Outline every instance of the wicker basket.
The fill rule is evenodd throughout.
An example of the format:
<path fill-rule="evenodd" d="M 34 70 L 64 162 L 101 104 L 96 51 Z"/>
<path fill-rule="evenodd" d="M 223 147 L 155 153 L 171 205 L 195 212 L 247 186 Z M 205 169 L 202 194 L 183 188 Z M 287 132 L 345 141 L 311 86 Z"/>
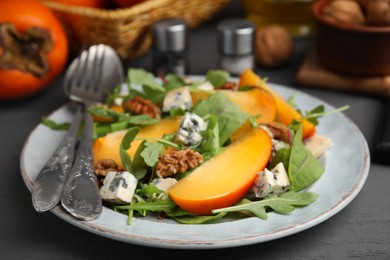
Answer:
<path fill-rule="evenodd" d="M 135 57 L 142 55 L 149 50 L 152 43 L 152 37 L 150 27 L 153 23 L 161 19 L 167 18 L 178 17 L 184 19 L 188 24 L 189 28 L 193 28 L 209 18 L 223 7 L 230 0 L 149 0 L 129 8 L 109 10 L 72 6 L 64 4 L 44 1 L 45 5 L 54 11 L 64 26 L 70 40 L 71 49 L 79 49 L 82 43 L 94 44 L 97 43 L 103 43 L 112 46 L 123 60 L 130 60 Z"/>

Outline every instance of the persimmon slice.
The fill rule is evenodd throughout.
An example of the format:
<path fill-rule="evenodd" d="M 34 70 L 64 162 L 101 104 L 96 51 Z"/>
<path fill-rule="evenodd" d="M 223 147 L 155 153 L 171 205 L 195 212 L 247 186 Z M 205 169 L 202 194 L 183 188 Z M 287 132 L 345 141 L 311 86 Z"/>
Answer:
<path fill-rule="evenodd" d="M 263 130 L 259 128 L 253 128 L 253 129 L 227 147 L 221 153 L 207 161 L 196 169 L 189 175 L 183 178 L 170 188 L 168 192 L 173 201 L 183 209 L 192 213 L 202 215 L 208 215 L 214 209 L 230 206 L 239 201 L 250 189 L 257 175 L 257 173 L 265 168 L 270 158 L 272 146 L 271 140 L 268 134 Z"/>
<path fill-rule="evenodd" d="M 281 123 L 287 126 L 294 120 L 300 121 L 302 124 L 302 138 L 305 139 L 310 137 L 315 134 L 316 130 L 315 126 L 310 122 L 302 117 L 302 115 L 292 106 L 288 103 L 274 91 L 270 87 L 263 83 L 260 77 L 251 70 L 247 69 L 241 74 L 240 78 L 239 87 L 250 86 L 256 86 L 266 90 L 270 92 L 274 96 L 276 104 L 276 120 Z"/>
<path fill-rule="evenodd" d="M 115 161 L 119 167 L 123 168 L 119 152 L 120 145 L 123 138 L 126 133 L 126 130 L 119 131 L 110 133 L 103 137 L 98 138 L 95 142 L 93 146 L 93 155 L 95 164 L 102 159 L 111 159 Z M 161 138 L 165 134 L 170 134 L 178 130 L 179 124 L 179 118 L 169 117 L 170 118 L 163 119 L 157 124 L 146 126 L 141 127 L 140 131 L 136 137 L 137 138 Z M 132 159 L 139 145 L 142 141 L 138 140 L 134 140 L 131 145 L 131 146 L 127 152 Z"/>

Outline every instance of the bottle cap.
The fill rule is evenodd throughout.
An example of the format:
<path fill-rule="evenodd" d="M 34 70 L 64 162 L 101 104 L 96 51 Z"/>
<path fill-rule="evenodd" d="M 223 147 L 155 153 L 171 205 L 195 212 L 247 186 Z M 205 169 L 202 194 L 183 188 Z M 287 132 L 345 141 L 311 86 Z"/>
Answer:
<path fill-rule="evenodd" d="M 237 18 L 232 18 L 220 22 L 217 27 L 219 51 L 223 54 L 232 55 L 244 55 L 253 53 L 254 45 L 255 25 L 249 21 L 245 19 Z"/>
<path fill-rule="evenodd" d="M 154 48 L 155 50 L 165 52 L 179 52 L 184 51 L 187 47 L 187 25 L 185 21 L 180 19 L 174 18 L 164 19 L 157 22 L 153 25 Z"/>

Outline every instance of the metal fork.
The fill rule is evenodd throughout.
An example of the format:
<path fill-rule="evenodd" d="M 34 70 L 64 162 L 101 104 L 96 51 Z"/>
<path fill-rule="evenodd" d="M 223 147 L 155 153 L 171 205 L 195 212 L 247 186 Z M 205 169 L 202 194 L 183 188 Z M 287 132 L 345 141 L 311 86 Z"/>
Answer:
<path fill-rule="evenodd" d="M 109 46 L 100 44 L 101 45 L 94 45 L 83 51 L 78 58 L 73 61 L 67 70 L 64 81 L 64 88 L 71 100 L 75 101 L 78 105 L 76 114 L 70 130 L 59 147 L 39 174 L 36 180 L 32 191 L 34 208 L 39 212 L 43 212 L 52 208 L 61 200 L 62 206 L 74 216 L 83 220 L 92 220 L 98 218 L 102 210 L 102 204 L 99 193 L 94 169 L 91 149 L 92 145 L 92 118 L 87 112 L 87 108 L 94 103 L 103 100 L 106 96 L 104 91 L 114 87 L 118 84 L 123 82 L 124 76 L 123 68 L 120 60 L 113 49 Z M 76 134 L 82 118 L 84 118 L 84 125 L 83 134 L 78 153 L 73 166 L 74 150 L 76 139 Z"/>
<path fill-rule="evenodd" d="M 84 114 L 84 125 L 82 138 L 74 164 L 64 185 L 61 197 L 61 204 L 70 214 L 82 220 L 93 220 L 99 217 L 102 211 L 102 202 L 99 191 L 93 163 L 92 148 L 93 121 L 87 110 L 89 106 L 97 101 L 101 101 L 104 93 L 103 92 L 107 79 L 103 80 L 104 72 L 104 68 L 103 63 L 109 59 L 111 64 L 115 60 L 119 62 L 119 59 L 114 59 L 108 56 L 108 46 L 101 45 L 91 47 L 82 53 L 73 76 L 66 79 L 64 84 L 69 86 L 69 97 L 80 104 L 79 107 Z M 111 81 L 117 81 L 119 78 L 123 83 L 123 77 L 112 78 L 117 75 L 110 74 Z M 110 81 L 110 86 L 114 86 Z"/>

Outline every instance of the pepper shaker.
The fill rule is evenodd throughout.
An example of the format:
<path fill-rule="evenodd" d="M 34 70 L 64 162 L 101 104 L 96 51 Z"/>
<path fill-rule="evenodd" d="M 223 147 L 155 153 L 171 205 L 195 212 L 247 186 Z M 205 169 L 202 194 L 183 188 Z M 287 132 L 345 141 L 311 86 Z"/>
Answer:
<path fill-rule="evenodd" d="M 188 73 L 188 62 L 187 47 L 188 43 L 187 30 L 187 25 L 185 21 L 177 18 L 170 18 L 161 20 L 155 23 L 152 28 L 154 41 L 153 42 L 153 71 L 157 76 L 161 76 L 172 73 L 182 76 Z"/>
<path fill-rule="evenodd" d="M 220 22 L 217 27 L 218 39 L 219 61 L 219 65 L 221 69 L 228 71 L 233 75 L 240 75 L 246 68 L 253 69 L 254 67 L 254 49 L 255 25 L 246 19 L 236 18 L 227 19 Z"/>

